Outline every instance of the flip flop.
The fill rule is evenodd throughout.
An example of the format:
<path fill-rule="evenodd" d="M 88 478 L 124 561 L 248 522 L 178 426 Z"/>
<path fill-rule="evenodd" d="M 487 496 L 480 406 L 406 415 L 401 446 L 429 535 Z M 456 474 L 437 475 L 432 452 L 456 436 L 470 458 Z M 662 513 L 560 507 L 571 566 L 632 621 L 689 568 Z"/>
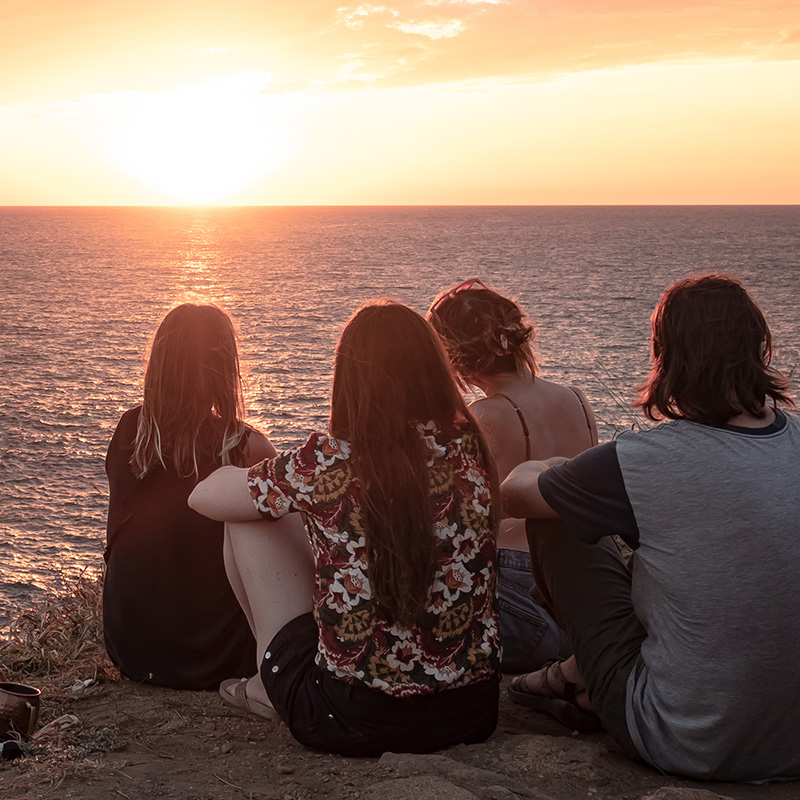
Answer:
<path fill-rule="evenodd" d="M 280 716 L 275 709 L 266 704 L 248 697 L 246 691 L 247 678 L 229 679 L 220 682 L 219 693 L 225 703 L 235 708 L 269 720 L 279 720 Z"/>
<path fill-rule="evenodd" d="M 557 697 L 550 685 L 545 671 L 544 686 L 549 695 L 538 694 L 527 688 L 527 674 L 516 676 L 508 687 L 507 692 L 512 702 L 552 716 L 568 728 L 582 732 L 598 731 L 604 729 L 599 718 L 594 712 L 584 711 L 575 702 L 576 685 L 569 681 L 564 680 L 564 698 Z M 553 664 L 560 670 L 559 662 L 553 661 L 543 666 L 546 671 Z"/>

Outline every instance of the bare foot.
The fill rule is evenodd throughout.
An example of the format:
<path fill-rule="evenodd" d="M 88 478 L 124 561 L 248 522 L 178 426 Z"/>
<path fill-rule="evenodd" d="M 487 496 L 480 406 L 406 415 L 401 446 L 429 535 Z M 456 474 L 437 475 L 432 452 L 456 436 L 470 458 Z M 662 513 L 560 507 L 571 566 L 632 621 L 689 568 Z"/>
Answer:
<path fill-rule="evenodd" d="M 264 687 L 263 683 L 258 673 L 247 680 L 245 689 L 246 697 L 255 701 L 272 707 L 271 703 Z"/>
<path fill-rule="evenodd" d="M 230 705 L 268 719 L 278 719 L 279 717 L 274 707 L 269 699 L 259 675 L 255 675 L 248 679 L 227 679 L 220 684 L 219 691 L 223 700 Z"/>

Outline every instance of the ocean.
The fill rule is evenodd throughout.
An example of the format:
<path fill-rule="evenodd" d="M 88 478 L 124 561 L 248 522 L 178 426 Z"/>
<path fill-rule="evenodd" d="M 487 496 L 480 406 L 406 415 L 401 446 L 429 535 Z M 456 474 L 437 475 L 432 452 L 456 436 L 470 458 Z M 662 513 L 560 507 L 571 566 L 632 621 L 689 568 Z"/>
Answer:
<path fill-rule="evenodd" d="M 240 331 L 249 419 L 270 434 L 278 449 L 303 441 L 308 432 L 326 427 L 334 343 L 344 322 L 364 301 L 381 296 L 394 297 L 424 313 L 437 291 L 472 276 L 518 299 L 537 327 L 536 350 L 544 377 L 582 387 L 597 412 L 601 442 L 644 420 L 629 407 L 648 368 L 649 315 L 662 290 L 682 276 L 719 271 L 740 278 L 766 313 L 778 345 L 773 364 L 786 372 L 796 371 L 800 357 L 800 206 L 722 207 L 26 208 L 0 208 L 0 277 L 3 287 L 0 350 L 0 612 L 82 572 L 102 567 L 107 490 L 102 460 L 120 414 L 140 401 L 146 344 L 167 311 L 180 302 L 215 302 L 231 313 Z"/>

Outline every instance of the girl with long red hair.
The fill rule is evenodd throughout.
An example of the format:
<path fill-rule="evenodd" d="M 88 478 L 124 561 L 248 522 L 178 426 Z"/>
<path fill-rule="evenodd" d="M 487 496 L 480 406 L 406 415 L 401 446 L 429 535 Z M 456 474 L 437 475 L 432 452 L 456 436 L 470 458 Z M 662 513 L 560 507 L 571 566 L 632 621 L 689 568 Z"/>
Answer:
<path fill-rule="evenodd" d="M 336 352 L 329 433 L 312 433 L 307 442 L 248 470 L 225 466 L 199 485 L 189 500 L 193 508 L 215 519 L 227 520 L 228 574 L 258 640 L 259 673 L 247 681 L 225 680 L 219 690 L 227 703 L 263 716 L 283 718 L 297 740 L 313 748 L 350 755 L 376 755 L 386 751 L 425 752 L 456 744 L 482 741 L 493 732 L 497 718 L 499 645 L 495 597 L 496 476 L 488 448 L 457 387 L 438 337 L 419 314 L 397 302 L 382 301 L 362 307 L 344 327 Z M 300 521 L 304 516 L 310 548 Z"/>

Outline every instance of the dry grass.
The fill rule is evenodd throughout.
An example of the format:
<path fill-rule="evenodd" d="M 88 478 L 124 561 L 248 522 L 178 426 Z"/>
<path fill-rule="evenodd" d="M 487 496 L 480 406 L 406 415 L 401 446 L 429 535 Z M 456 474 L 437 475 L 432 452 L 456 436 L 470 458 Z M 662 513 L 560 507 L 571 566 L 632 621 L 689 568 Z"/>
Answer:
<path fill-rule="evenodd" d="M 96 683 L 119 680 L 119 674 L 106 654 L 103 640 L 102 599 L 103 575 L 89 574 L 85 571 L 79 578 L 64 582 L 62 588 L 48 592 L 28 608 L 11 611 L 12 622 L 0 644 L 0 674 L 3 680 L 32 684 L 42 689 L 45 695 L 51 697 L 67 697 L 77 684 Z"/>

